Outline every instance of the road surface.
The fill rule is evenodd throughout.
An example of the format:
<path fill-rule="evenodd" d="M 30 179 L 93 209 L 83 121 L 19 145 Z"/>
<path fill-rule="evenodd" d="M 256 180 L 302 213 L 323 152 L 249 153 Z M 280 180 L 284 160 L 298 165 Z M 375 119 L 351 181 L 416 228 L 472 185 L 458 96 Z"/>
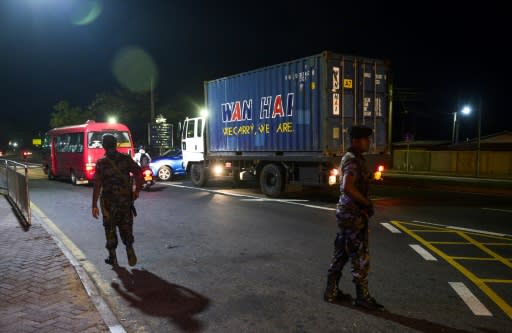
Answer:
<path fill-rule="evenodd" d="M 135 245 L 140 264 L 133 268 L 128 267 L 123 247 L 117 248 L 121 269 L 114 271 L 102 261 L 106 256 L 102 224 L 90 216 L 92 188 L 35 177 L 30 184 L 32 201 L 84 254 L 84 261 L 113 310 L 129 332 L 412 332 L 506 332 L 512 323 L 512 265 L 512 201 L 510 197 L 432 191 L 401 187 L 376 186 L 373 192 L 377 212 L 371 223 L 370 247 L 371 261 L 370 287 L 373 294 L 389 311 L 382 313 L 367 313 L 349 305 L 341 306 L 324 303 L 322 296 L 336 228 L 334 216 L 335 199 L 318 191 L 289 195 L 279 200 L 268 200 L 250 186 L 235 190 L 227 183 L 217 183 L 206 189 L 195 188 L 186 180 L 157 184 L 150 193 L 143 192 L 136 204 L 139 215 L 135 221 Z M 348 267 L 342 280 L 342 288 L 354 294 Z M 492 232 L 483 234 L 474 230 Z"/>

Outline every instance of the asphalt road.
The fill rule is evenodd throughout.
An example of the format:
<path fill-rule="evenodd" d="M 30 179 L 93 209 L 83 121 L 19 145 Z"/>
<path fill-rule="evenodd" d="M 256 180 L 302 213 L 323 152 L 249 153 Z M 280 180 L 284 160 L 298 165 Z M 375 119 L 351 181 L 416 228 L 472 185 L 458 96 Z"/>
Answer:
<path fill-rule="evenodd" d="M 90 216 L 91 187 L 73 187 L 70 183 L 36 179 L 31 181 L 31 200 L 83 251 L 98 273 L 96 282 L 124 326 L 131 332 L 409 332 L 507 332 L 512 320 L 496 301 L 440 255 L 428 247 L 434 240 L 423 235 L 440 235 L 439 241 L 447 241 L 447 237 L 460 236 L 454 232 L 444 232 L 443 226 L 405 224 L 416 221 L 483 230 L 497 233 L 512 234 L 512 198 L 423 190 L 401 187 L 376 186 L 373 191 L 377 212 L 371 223 L 370 248 L 372 257 L 370 287 L 373 294 L 389 311 L 382 313 L 366 313 L 349 305 L 341 306 L 324 303 L 322 295 L 336 229 L 333 209 L 335 200 L 330 195 L 316 191 L 288 195 L 282 200 L 267 200 L 249 185 L 239 189 L 230 188 L 229 183 L 217 183 L 205 190 L 193 188 L 186 180 L 157 185 L 152 192 L 142 194 L 136 204 L 139 214 L 135 223 L 135 246 L 140 262 L 134 269 L 128 267 L 122 246 L 117 250 L 122 268 L 115 271 L 102 262 L 106 255 L 102 224 Z M 502 244 L 493 248 L 506 261 L 473 261 L 467 265 L 475 276 L 499 279 L 503 282 L 512 280 L 511 251 L 507 235 L 492 242 Z M 471 301 L 473 311 L 448 282 L 462 282 L 481 305 Z M 493 290 L 507 305 L 512 303 L 512 288 L 507 283 L 493 284 Z M 457 249 L 457 256 L 473 257 L 477 246 L 465 245 Z M 426 260 L 411 248 L 411 244 L 420 245 L 437 260 Z M 348 266 L 341 287 L 354 294 Z M 405 222 L 391 225 L 398 233 L 392 233 L 382 223 Z M 421 230 L 414 233 L 425 238 L 416 239 L 405 230 Z M 483 243 L 485 236 L 471 233 L 472 237 Z"/>

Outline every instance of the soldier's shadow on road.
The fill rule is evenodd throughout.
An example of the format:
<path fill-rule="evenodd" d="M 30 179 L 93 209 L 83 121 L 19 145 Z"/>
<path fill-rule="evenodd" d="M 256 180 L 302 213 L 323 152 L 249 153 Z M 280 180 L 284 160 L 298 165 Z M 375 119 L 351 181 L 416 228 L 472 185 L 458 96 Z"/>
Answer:
<path fill-rule="evenodd" d="M 118 293 L 134 307 L 146 314 L 151 316 L 167 318 L 180 329 L 185 332 L 198 332 L 202 330 L 203 326 L 202 322 L 194 317 L 196 315 L 206 310 L 210 303 L 209 299 L 185 287 L 173 284 L 146 270 L 134 269 L 130 271 L 123 267 L 116 267 L 114 269 L 122 283 L 123 288 L 118 284 L 114 282 L 111 285 Z"/>
<path fill-rule="evenodd" d="M 387 311 L 367 311 L 355 306 L 356 305 L 340 303 L 335 305 L 346 307 L 358 311 L 368 315 L 372 315 L 379 318 L 394 322 L 406 327 L 422 332 L 429 333 L 433 332 L 454 333 L 472 333 L 466 330 L 450 327 L 423 319 L 408 317 L 398 314 Z"/>

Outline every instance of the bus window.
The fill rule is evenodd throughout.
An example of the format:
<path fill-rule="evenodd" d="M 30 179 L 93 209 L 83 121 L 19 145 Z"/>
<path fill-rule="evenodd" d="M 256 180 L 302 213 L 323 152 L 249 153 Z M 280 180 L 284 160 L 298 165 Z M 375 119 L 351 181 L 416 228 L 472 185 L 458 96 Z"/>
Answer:
<path fill-rule="evenodd" d="M 50 151 L 51 145 L 51 137 L 47 135 L 44 138 L 42 146 L 42 150 L 45 151 Z"/>
<path fill-rule="evenodd" d="M 107 134 L 111 134 L 115 136 L 117 140 L 118 148 L 131 148 L 132 146 L 130 139 L 129 132 L 105 132 L 88 132 L 88 148 L 94 149 L 97 148 L 102 148 L 102 139 L 103 135 Z"/>
<path fill-rule="evenodd" d="M 83 151 L 83 133 L 73 133 L 75 134 L 71 134 L 71 137 L 68 152 L 78 153 L 82 153 Z"/>
<path fill-rule="evenodd" d="M 62 135 L 57 137 L 57 141 L 56 152 L 67 152 L 69 151 L 69 147 L 71 136 L 69 135 Z"/>

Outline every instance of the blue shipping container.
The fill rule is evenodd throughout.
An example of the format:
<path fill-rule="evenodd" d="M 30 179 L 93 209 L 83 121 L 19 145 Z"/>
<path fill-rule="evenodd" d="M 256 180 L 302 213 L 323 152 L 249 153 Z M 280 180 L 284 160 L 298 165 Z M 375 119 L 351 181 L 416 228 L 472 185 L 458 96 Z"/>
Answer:
<path fill-rule="evenodd" d="M 340 156 L 348 146 L 348 129 L 353 125 L 365 125 L 374 129 L 372 152 L 380 152 L 385 150 L 387 138 L 387 120 L 389 67 L 385 61 L 324 52 L 313 56 L 211 81 L 205 83 L 206 104 L 209 111 L 207 144 L 209 154 L 220 155 L 242 155 L 250 153 L 277 153 L 310 156 L 314 154 L 325 156 Z"/>

